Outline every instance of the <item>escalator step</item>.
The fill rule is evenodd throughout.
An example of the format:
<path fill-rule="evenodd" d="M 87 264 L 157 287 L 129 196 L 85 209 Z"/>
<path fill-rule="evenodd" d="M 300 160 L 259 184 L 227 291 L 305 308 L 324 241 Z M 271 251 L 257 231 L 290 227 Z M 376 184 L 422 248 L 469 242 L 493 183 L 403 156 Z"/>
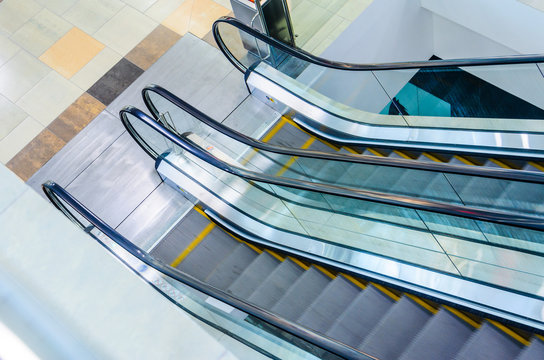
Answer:
<path fill-rule="evenodd" d="M 403 360 L 420 359 L 418 360 L 450 359 L 454 357 L 469 339 L 475 329 L 461 320 L 445 309 L 443 308 L 430 319 L 412 342 L 403 353 L 400 359 Z"/>
<path fill-rule="evenodd" d="M 267 252 L 265 250 L 255 258 L 255 259 L 227 289 L 227 292 L 232 294 L 242 299 L 247 299 L 269 274 L 273 272 L 276 267 L 280 264 L 280 261 L 275 258 Z"/>
<path fill-rule="evenodd" d="M 521 344 L 517 343 L 514 339 L 510 338 L 505 334 L 494 326 L 487 322 L 484 322 L 480 329 L 474 333 L 455 358 L 457 360 L 485 360 L 489 359 L 500 360 L 508 360 L 515 359 L 519 354 L 522 348 Z"/>
<path fill-rule="evenodd" d="M 331 327 L 326 333 L 329 336 L 345 343 L 353 347 L 357 347 L 395 303 L 395 301 L 384 294 L 372 285 L 370 285 L 363 291 L 359 293 L 353 301 L 337 319 Z"/>
<path fill-rule="evenodd" d="M 270 309 L 277 303 L 296 280 L 303 274 L 304 270 L 299 266 L 289 259 L 285 259 L 282 263 L 277 266 L 271 274 L 262 281 L 261 285 L 257 287 L 248 299 L 251 302 L 266 309 Z"/>
<path fill-rule="evenodd" d="M 205 280 L 210 273 L 214 270 L 219 263 L 233 251 L 236 249 L 239 243 L 220 229 L 216 227 L 199 243 L 177 267 L 178 269 L 191 275 L 200 280 Z"/>
<path fill-rule="evenodd" d="M 297 319 L 300 315 L 324 290 L 331 281 L 331 279 L 314 267 L 312 266 L 302 274 L 289 288 L 282 298 L 272 307 L 272 311 L 289 320 L 293 321 Z"/>
<path fill-rule="evenodd" d="M 302 314 L 299 318 L 297 322 L 304 326 L 318 331 L 322 333 L 326 333 L 335 321 L 354 300 L 361 291 L 361 289 L 357 287 L 342 276 L 338 276 L 330 282 L 324 290 Z"/>
<path fill-rule="evenodd" d="M 248 246 L 244 244 L 240 243 L 237 248 L 216 267 L 214 271 L 210 274 L 206 280 L 207 283 L 213 286 L 223 290 L 229 287 L 241 274 L 255 259 L 259 254 Z"/>
<path fill-rule="evenodd" d="M 520 354 L 515 360 L 540 360 L 544 359 L 544 342 L 538 339 L 539 338 L 534 338 L 529 346 L 525 347 Z"/>
<path fill-rule="evenodd" d="M 433 315 L 407 297 L 403 296 L 400 300 L 395 303 L 366 338 L 358 348 L 364 352 L 382 360 L 397 359 L 417 335 Z"/>

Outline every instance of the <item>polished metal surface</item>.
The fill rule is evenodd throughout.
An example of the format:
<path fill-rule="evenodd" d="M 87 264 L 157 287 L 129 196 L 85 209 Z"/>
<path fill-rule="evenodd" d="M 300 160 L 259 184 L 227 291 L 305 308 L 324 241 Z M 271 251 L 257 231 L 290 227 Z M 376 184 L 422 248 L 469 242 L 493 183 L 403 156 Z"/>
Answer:
<path fill-rule="evenodd" d="M 505 131 L 489 131 L 431 128 L 400 126 L 382 126 L 365 123 L 366 118 L 350 119 L 340 117 L 318 105 L 311 103 L 301 94 L 294 93 L 291 87 L 287 88 L 266 77 L 255 71 L 251 71 L 246 80 L 250 91 L 264 103 L 275 109 L 285 106 L 295 114 L 293 118 L 299 125 L 320 136 L 334 142 L 355 145 L 362 145 L 369 144 L 382 146 L 456 152 L 465 152 L 484 155 L 521 156 L 544 158 L 544 134 L 523 132 Z M 376 114 L 369 114 L 370 118 Z"/>
<path fill-rule="evenodd" d="M 186 175 L 167 161 L 158 162 L 158 170 L 162 176 L 167 177 L 187 191 L 199 198 L 208 210 L 209 215 L 231 231 L 254 241 L 290 252 L 352 272 L 390 283 L 437 298 L 445 302 L 457 303 L 539 329 L 544 329 L 544 299 L 537 297 L 527 296 L 458 277 L 426 269 L 374 254 L 312 239 L 273 227 L 246 215 L 222 197 L 211 191 L 199 182 L 206 178 L 200 170 L 190 176 Z M 189 163 L 184 162 L 184 171 L 196 170 L 189 168 Z M 537 289 L 542 288 L 542 279 Z M 199 181 L 193 179 L 198 177 Z"/>
<path fill-rule="evenodd" d="M 370 360 L 371 358 L 359 351 L 352 348 L 276 315 L 209 285 L 172 267 L 162 263 L 124 237 L 103 221 L 60 186 L 51 182 L 43 184 L 44 192 L 57 208 L 70 217 L 78 214 L 85 219 L 86 223 L 81 225 L 85 226 L 87 222 L 97 229 L 102 233 L 98 236 L 94 236 L 103 246 L 130 267 L 131 260 L 137 260 L 144 264 L 134 271 L 140 275 L 148 266 L 157 272 L 192 288 L 211 297 L 216 302 L 225 304 L 217 304 L 216 307 L 222 306 L 223 309 L 229 305 L 246 313 L 254 316 L 268 325 L 287 332 L 308 342 L 302 346 L 306 348 L 313 346 L 329 351 L 336 355 L 346 359 L 353 359 Z M 123 252 L 114 250 L 103 242 L 105 238 L 110 240 L 123 249 L 132 257 L 129 263 L 124 260 Z M 296 352 L 304 357 L 313 358 L 312 354 L 294 347 Z M 212 323 L 192 311 L 192 315 L 197 317 L 211 325 Z M 214 318 L 215 324 L 221 330 L 220 319 Z M 161 288 L 150 282 L 155 287 L 166 295 Z M 257 338 L 267 335 L 258 333 Z M 292 347 L 292 344 L 288 343 L 284 347 Z M 246 332 L 247 336 L 255 335 Z M 283 343 L 282 338 L 278 343 Z"/>

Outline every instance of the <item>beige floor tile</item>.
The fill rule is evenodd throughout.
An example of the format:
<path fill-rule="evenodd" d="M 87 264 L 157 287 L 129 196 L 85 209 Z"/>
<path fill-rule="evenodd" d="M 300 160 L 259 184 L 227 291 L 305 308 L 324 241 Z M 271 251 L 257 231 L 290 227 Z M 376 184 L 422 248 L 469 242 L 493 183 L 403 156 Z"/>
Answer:
<path fill-rule="evenodd" d="M 0 5 L 0 33 L 4 35 L 12 35 L 32 17 L 42 9 L 41 5 L 32 0 L 4 0 Z"/>
<path fill-rule="evenodd" d="M 51 69 L 40 61 L 23 50 L 21 50 L 0 68 L 0 93 L 13 102 L 15 102 L 27 92 L 49 73 Z"/>
<path fill-rule="evenodd" d="M 143 12 L 147 11 L 149 8 L 157 2 L 157 0 L 121 0 L 126 4 L 131 6 L 137 10 Z"/>
<path fill-rule="evenodd" d="M 20 49 L 21 48 L 7 37 L 2 35 L 0 35 L 0 67 L 4 64 L 16 54 Z"/>
<path fill-rule="evenodd" d="M 354 21 L 371 3 L 375 0 L 351 0 L 346 2 L 346 3 L 336 14 L 340 16 L 351 21 Z"/>
<path fill-rule="evenodd" d="M 30 117 L 28 117 L 4 138 L 0 142 L 0 162 L 5 164 L 10 160 L 32 140 L 36 136 L 45 128 L 40 123 Z"/>
<path fill-rule="evenodd" d="M 211 0 L 194 0 L 194 4 L 192 10 L 189 31 L 200 38 L 202 38 L 211 30 L 213 22 L 220 17 L 228 14 L 231 10 L 226 8 Z"/>
<path fill-rule="evenodd" d="M 126 6 L 120 11 L 94 34 L 95 38 L 123 56 L 131 50 L 153 30 L 158 24 L 153 20 L 147 16 L 129 6 Z"/>
<path fill-rule="evenodd" d="M 168 16 L 165 19 L 161 24 L 165 26 L 183 36 L 189 31 L 190 22 L 192 9 L 194 4 L 194 0 L 186 0 L 176 9 Z"/>
<path fill-rule="evenodd" d="M 43 9 L 26 23 L 12 36 L 12 40 L 16 42 L 34 56 L 39 56 L 72 28 L 71 24 L 47 9 Z"/>
<path fill-rule="evenodd" d="M 186 0 L 158 0 L 144 13 L 157 22 L 161 22 L 167 17 L 182 4 Z"/>
<path fill-rule="evenodd" d="M 232 11 L 211 0 L 186 0 L 183 4 L 164 20 L 162 24 L 181 35 L 183 35 L 188 31 L 202 39 L 211 29 L 213 22 L 220 17 L 228 14 Z"/>
<path fill-rule="evenodd" d="M 35 1 L 48 9 L 53 12 L 59 15 L 61 15 L 64 13 L 74 5 L 78 0 L 35 0 Z"/>
<path fill-rule="evenodd" d="M 64 14 L 64 18 L 76 26 L 89 34 L 93 34 L 124 7 L 124 3 L 118 0 L 80 0 Z"/>
<path fill-rule="evenodd" d="M 99 53 L 69 80 L 83 90 L 87 90 L 122 58 L 119 54 L 107 47 L 106 47 Z"/>
<path fill-rule="evenodd" d="M 23 110 L 13 103 L 4 97 L 0 95 L 0 114 L 2 114 L 2 118 L 0 121 L 0 140 L 7 136 L 10 132 L 27 118 L 29 116 Z"/>
<path fill-rule="evenodd" d="M 70 78 L 79 71 L 104 48 L 104 45 L 89 35 L 79 29 L 74 27 L 64 36 L 46 51 L 39 59 L 54 69 L 66 78 Z"/>
<path fill-rule="evenodd" d="M 44 126 L 48 125 L 58 116 L 84 92 L 81 89 L 54 71 L 52 71 L 16 103 L 20 107 Z"/>

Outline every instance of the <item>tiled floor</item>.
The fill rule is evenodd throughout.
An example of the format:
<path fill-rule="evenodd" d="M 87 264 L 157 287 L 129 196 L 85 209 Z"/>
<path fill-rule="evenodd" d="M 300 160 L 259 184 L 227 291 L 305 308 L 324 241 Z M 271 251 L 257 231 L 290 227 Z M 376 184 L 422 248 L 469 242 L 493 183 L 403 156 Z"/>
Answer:
<path fill-rule="evenodd" d="M 214 20 L 231 12 L 229 1 L 221 0 L 0 0 L 0 160 L 25 181 L 93 119 L 120 93 L 151 65 L 182 36 L 188 32 L 202 38 L 210 38 L 208 34 Z"/>

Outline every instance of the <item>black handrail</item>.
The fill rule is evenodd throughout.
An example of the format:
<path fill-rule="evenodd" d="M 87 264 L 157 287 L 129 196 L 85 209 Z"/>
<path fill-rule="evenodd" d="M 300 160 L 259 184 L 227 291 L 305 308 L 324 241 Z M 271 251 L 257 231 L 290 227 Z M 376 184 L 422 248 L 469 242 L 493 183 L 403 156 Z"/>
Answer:
<path fill-rule="evenodd" d="M 250 137 L 226 126 L 210 117 L 162 87 L 155 85 L 148 85 L 142 91 L 143 100 L 146 106 L 156 120 L 160 119 L 161 113 L 149 96 L 149 92 L 154 92 L 208 126 L 228 137 L 254 148 L 277 154 L 355 163 L 403 168 L 425 171 L 441 172 L 455 174 L 475 176 L 541 184 L 544 184 L 544 172 L 538 172 L 477 166 L 465 166 L 434 162 L 427 162 L 387 157 L 380 157 L 358 154 L 330 153 L 306 149 L 291 148 L 268 144 Z M 176 131 L 165 124 L 166 128 L 173 132 Z"/>
<path fill-rule="evenodd" d="M 230 51 L 220 35 L 219 24 L 224 23 L 231 25 L 257 39 L 280 50 L 285 53 L 294 57 L 305 61 L 309 63 L 329 68 L 351 71 L 396 70 L 406 69 L 427 68 L 462 67 L 471 66 L 518 64 L 544 62 L 544 55 L 540 54 L 499 57 L 458 59 L 403 62 L 368 64 L 357 64 L 334 61 L 321 58 L 311 54 L 299 48 L 294 48 L 284 44 L 275 39 L 264 34 L 242 23 L 233 17 L 223 16 L 213 23 L 212 30 L 214 38 L 219 48 L 223 53 L 236 68 L 242 72 L 244 72 L 248 69 L 236 59 L 236 58 Z"/>
<path fill-rule="evenodd" d="M 156 259 L 148 253 L 131 242 L 107 224 L 59 185 L 51 181 L 42 184 L 42 189 L 50 201 L 64 214 L 83 228 L 86 228 L 65 206 L 62 202 L 67 204 L 96 228 L 133 256 L 155 270 L 198 291 L 221 301 L 231 306 L 256 317 L 263 321 L 300 338 L 320 348 L 346 359 L 353 359 L 370 360 L 374 358 L 354 348 L 308 329 L 243 300 L 237 298 L 204 282 L 184 273 L 177 269 L 167 265 Z"/>
<path fill-rule="evenodd" d="M 229 164 L 223 161 L 204 150 L 187 138 L 178 136 L 135 107 L 125 107 L 120 113 L 120 117 L 129 134 L 144 148 L 152 158 L 157 159 L 159 155 L 144 141 L 129 121 L 127 114 L 131 115 L 189 153 L 203 161 L 221 170 L 246 180 L 266 183 L 279 186 L 350 198 L 408 208 L 438 213 L 480 221 L 485 221 L 505 225 L 541 231 L 544 231 L 544 223 L 542 218 L 496 210 L 490 210 L 450 204 L 406 196 L 387 194 L 381 192 L 357 189 L 341 186 L 314 183 L 310 181 L 280 177 L 247 170 L 243 168 Z"/>

